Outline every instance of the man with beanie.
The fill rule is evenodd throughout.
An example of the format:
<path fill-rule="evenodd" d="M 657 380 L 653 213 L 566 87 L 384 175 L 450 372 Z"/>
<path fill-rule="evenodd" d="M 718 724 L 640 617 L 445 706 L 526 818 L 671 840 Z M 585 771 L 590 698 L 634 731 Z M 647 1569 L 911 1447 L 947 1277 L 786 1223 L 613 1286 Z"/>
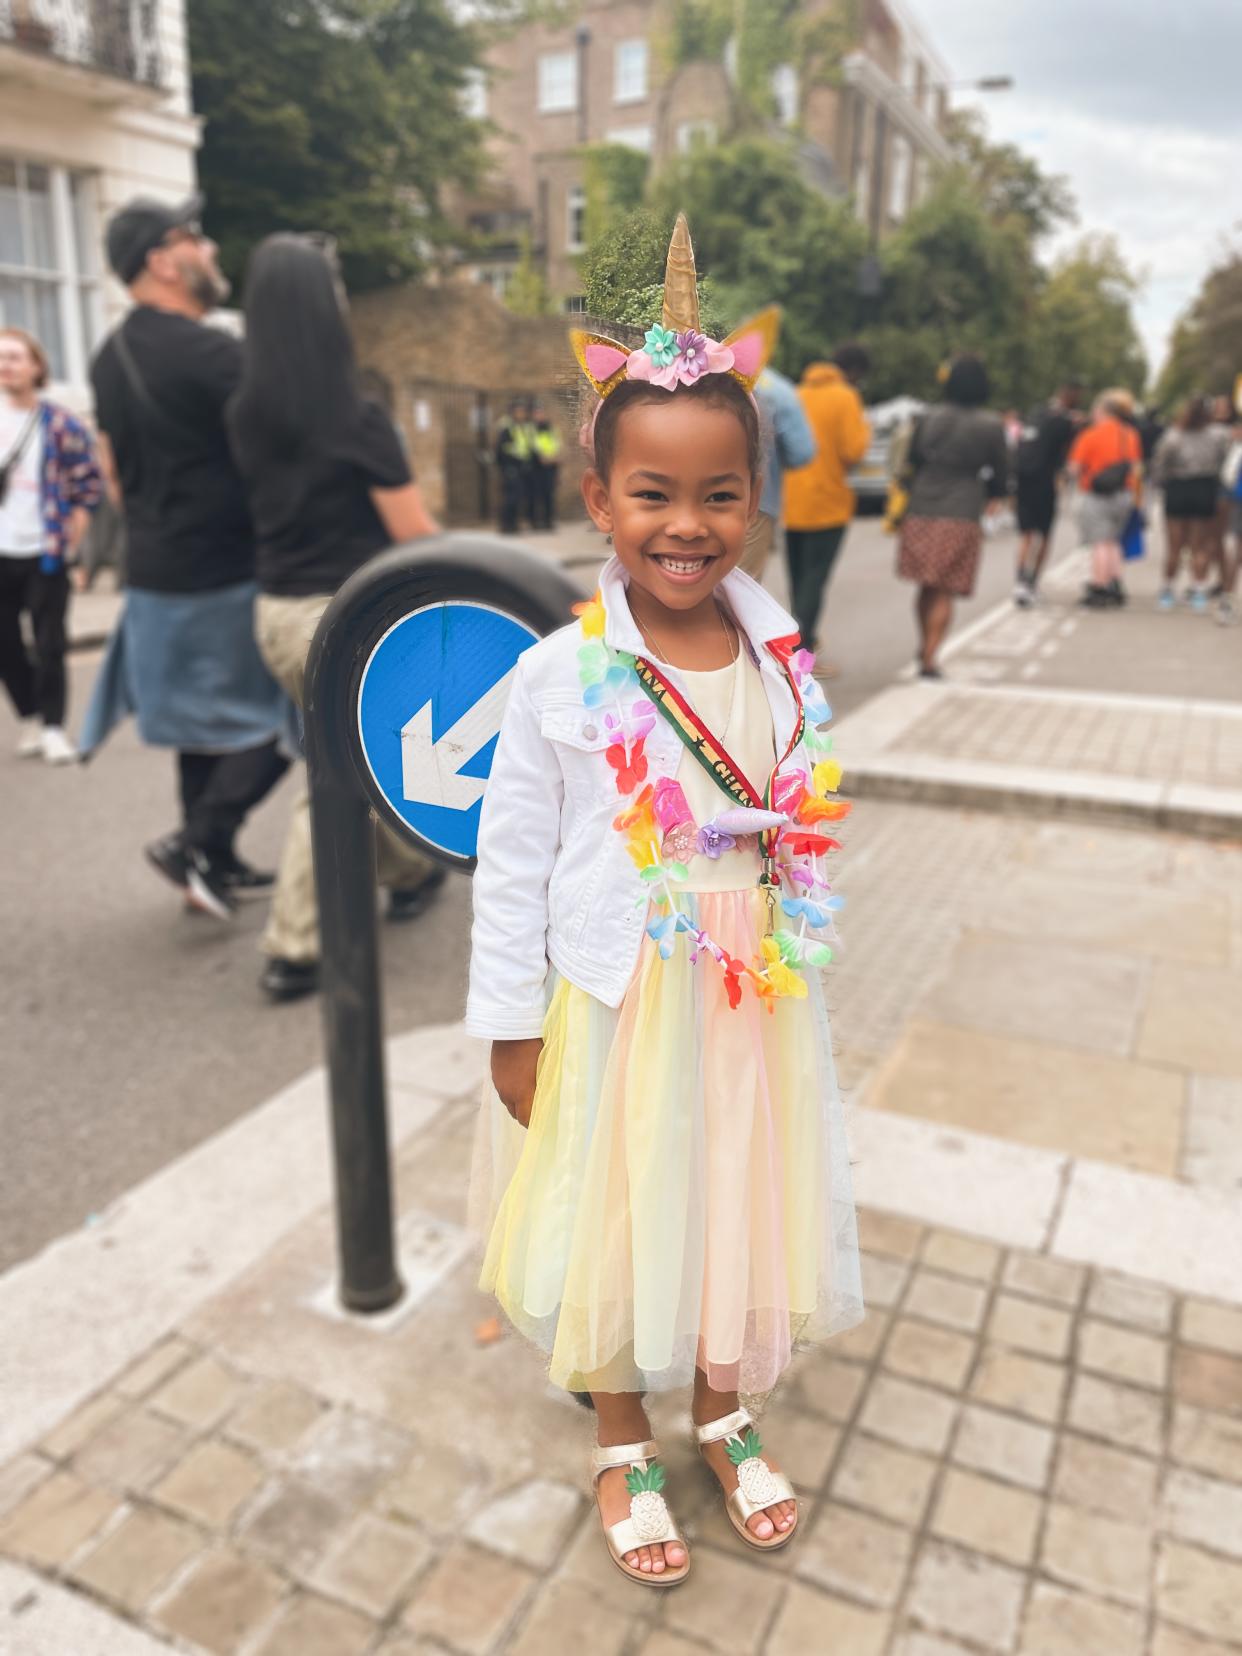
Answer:
<path fill-rule="evenodd" d="M 223 921 L 231 916 L 237 896 L 270 886 L 273 877 L 248 868 L 234 850 L 234 837 L 250 811 L 271 791 L 289 765 L 278 739 L 291 727 L 288 703 L 263 663 L 254 640 L 255 550 L 244 490 L 231 458 L 222 414 L 242 375 L 238 341 L 203 320 L 228 294 L 214 245 L 200 229 L 201 197 L 176 206 L 141 198 L 120 209 L 106 229 L 108 263 L 134 300 L 134 307 L 102 346 L 91 368 L 104 470 L 127 523 L 126 603 L 97 682 L 80 743 L 85 756 L 100 745 L 116 721 L 132 711 L 144 742 L 177 751 L 182 827 L 145 847 L 147 859 L 195 907 Z"/>

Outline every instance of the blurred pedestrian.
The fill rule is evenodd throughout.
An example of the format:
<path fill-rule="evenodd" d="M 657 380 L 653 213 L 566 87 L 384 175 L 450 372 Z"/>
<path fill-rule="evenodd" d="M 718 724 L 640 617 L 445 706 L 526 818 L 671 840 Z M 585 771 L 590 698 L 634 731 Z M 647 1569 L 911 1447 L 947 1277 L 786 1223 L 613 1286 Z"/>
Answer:
<path fill-rule="evenodd" d="M 1077 505 L 1079 533 L 1082 543 L 1091 547 L 1090 577 L 1080 602 L 1091 608 L 1118 607 L 1127 601 L 1121 578 L 1123 559 L 1121 543 L 1140 501 L 1142 441 L 1134 422 L 1134 398 L 1128 390 L 1116 387 L 1102 394 L 1093 406 L 1091 423 L 1075 438 L 1067 462 L 1078 491 Z"/>
<path fill-rule="evenodd" d="M 532 519 L 534 480 L 535 431 L 531 421 L 530 403 L 523 399 L 515 399 L 498 427 L 495 455 L 500 480 L 499 529 L 504 534 L 517 534 L 523 518 L 529 523 Z"/>
<path fill-rule="evenodd" d="M 532 461 L 533 495 L 532 528 L 548 532 L 556 528 L 556 509 L 562 447 L 562 440 L 545 411 L 537 406 L 533 412 Z"/>
<path fill-rule="evenodd" d="M 318 238 L 281 233 L 265 240 L 250 259 L 245 299 L 246 324 L 243 377 L 225 415 L 232 451 L 245 484 L 256 537 L 260 594 L 255 611 L 258 643 L 267 666 L 299 707 L 303 706 L 307 657 L 316 628 L 332 597 L 351 574 L 388 546 L 435 532 L 391 418 L 378 403 L 362 397 L 333 252 Z M 303 777 L 290 822 L 269 920 L 261 945 L 267 960 L 259 981 L 274 1000 L 293 999 L 318 988 L 320 947 L 308 797 Z M 444 876 L 436 866 L 382 829 L 378 837 L 378 880 L 391 888 L 388 913 L 396 920 L 420 915 Z"/>
<path fill-rule="evenodd" d="M 237 855 L 233 840 L 246 818 L 278 782 L 290 763 L 282 743 L 293 711 L 259 655 L 254 637 L 255 565 L 254 539 L 242 483 L 229 453 L 223 409 L 241 379 L 241 345 L 203 320 L 228 294 L 214 245 L 200 227 L 201 197 L 176 206 L 138 198 L 110 220 L 105 237 L 109 262 L 135 306 L 100 348 L 92 367 L 104 470 L 115 499 L 123 503 L 127 532 L 126 601 L 97 682 L 81 737 L 84 754 L 97 749 L 120 718 L 134 712 L 144 742 L 176 749 L 183 825 L 145 848 L 149 863 L 198 909 L 224 921 L 231 916 L 237 896 L 264 890 L 275 876 L 253 869 Z"/>
<path fill-rule="evenodd" d="M 866 454 L 871 435 L 859 389 L 871 365 L 865 347 L 851 342 L 840 346 L 830 362 L 811 362 L 804 372 L 797 392 L 817 447 L 815 457 L 806 465 L 785 473 L 786 548 L 792 609 L 806 650 L 816 651 L 818 622 L 824 595 L 857 502 L 846 475 Z"/>
<path fill-rule="evenodd" d="M 84 426 L 65 409 L 41 395 L 50 377 L 48 360 L 36 337 L 16 327 L 0 329 L 0 676 L 23 725 L 17 753 L 56 764 L 70 763 L 78 757 L 64 730 L 67 687 L 65 660 L 69 575 L 91 515 L 103 492 L 91 440 Z M 29 617 L 33 644 L 32 659 L 22 634 L 22 614 Z"/>
<path fill-rule="evenodd" d="M 1231 625 L 1235 619 L 1234 595 L 1242 562 L 1242 421 L 1234 426 L 1229 450 L 1222 472 L 1222 487 L 1229 505 L 1229 513 L 1224 546 L 1224 565 L 1216 618 L 1220 625 Z"/>
<path fill-rule="evenodd" d="M 971 596 L 975 586 L 982 543 L 981 521 L 988 503 L 1004 500 L 1008 487 L 1008 449 L 1002 420 L 984 409 L 991 389 L 983 362 L 974 355 L 961 355 L 952 363 L 944 383 L 944 402 L 920 415 L 911 438 L 908 462 L 910 476 L 909 501 L 898 549 L 898 575 L 918 584 L 919 676 L 934 680 L 943 677 L 936 661 L 951 622 L 954 598 Z"/>
<path fill-rule="evenodd" d="M 1030 607 L 1035 601 L 1039 581 L 1048 556 L 1057 509 L 1059 483 L 1080 422 L 1078 413 L 1084 391 L 1080 380 L 1066 380 L 1054 398 L 1033 410 L 1023 425 L 1013 458 L 1016 492 L 1017 525 L 1021 537 L 1014 600 L 1021 607 Z"/>
<path fill-rule="evenodd" d="M 1208 610 L 1211 568 L 1220 530 L 1218 523 L 1222 490 L 1221 478 L 1230 446 L 1229 430 L 1212 421 L 1212 405 L 1206 397 L 1194 396 L 1187 401 L 1174 425 L 1161 438 L 1152 461 L 1153 481 L 1163 491 L 1166 540 L 1164 580 L 1158 599 L 1160 609 L 1171 610 L 1178 600 L 1176 587 L 1184 557 L 1190 560 L 1190 582 L 1184 597 L 1195 612 Z"/>
<path fill-rule="evenodd" d="M 816 441 L 794 384 L 769 366 L 760 374 L 754 393 L 763 417 L 761 428 L 763 445 L 762 486 L 759 510 L 749 529 L 740 568 L 762 583 L 767 563 L 781 528 L 785 473 L 811 464 L 817 452 Z"/>

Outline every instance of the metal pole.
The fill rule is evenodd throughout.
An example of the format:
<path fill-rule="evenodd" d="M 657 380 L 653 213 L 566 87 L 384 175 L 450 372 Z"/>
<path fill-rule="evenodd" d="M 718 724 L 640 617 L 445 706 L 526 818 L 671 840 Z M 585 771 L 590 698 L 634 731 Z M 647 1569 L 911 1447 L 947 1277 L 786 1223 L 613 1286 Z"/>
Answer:
<path fill-rule="evenodd" d="M 305 702 L 307 765 L 314 867 L 321 933 L 322 1013 L 330 1092 L 342 1301 L 351 1310 L 376 1313 L 396 1303 L 405 1291 L 396 1266 L 376 908 L 375 830 L 369 805 L 359 790 L 345 746 L 343 690 L 349 663 L 341 657 L 351 644 L 347 631 L 338 625 L 311 653 Z"/>

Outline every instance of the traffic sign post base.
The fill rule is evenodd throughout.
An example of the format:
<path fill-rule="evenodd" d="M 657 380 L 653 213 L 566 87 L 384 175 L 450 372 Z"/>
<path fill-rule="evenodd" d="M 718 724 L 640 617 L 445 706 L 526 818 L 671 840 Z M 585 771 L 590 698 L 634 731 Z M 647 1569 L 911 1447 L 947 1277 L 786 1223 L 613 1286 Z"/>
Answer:
<path fill-rule="evenodd" d="M 347 1310 L 375 1314 L 395 1304 L 405 1292 L 396 1265 L 376 907 L 375 816 L 406 842 L 451 869 L 473 871 L 478 820 L 504 704 L 517 657 L 539 637 L 570 621 L 570 606 L 584 596 L 557 565 L 490 535 L 443 535 L 399 547 L 365 565 L 341 588 L 321 620 L 308 656 L 304 714 L 314 864 L 321 936 L 323 1020 L 331 1105 L 341 1296 Z"/>

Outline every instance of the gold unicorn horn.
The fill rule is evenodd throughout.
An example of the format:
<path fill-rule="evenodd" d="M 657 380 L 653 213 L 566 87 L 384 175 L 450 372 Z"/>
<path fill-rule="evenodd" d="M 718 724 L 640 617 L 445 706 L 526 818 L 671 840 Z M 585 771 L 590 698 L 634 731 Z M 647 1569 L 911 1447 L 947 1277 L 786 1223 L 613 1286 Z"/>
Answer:
<path fill-rule="evenodd" d="M 680 332 L 691 330 L 700 332 L 700 317 L 696 270 L 692 243 L 685 214 L 680 212 L 676 221 L 667 256 L 663 304 L 663 324 L 665 328 Z"/>

